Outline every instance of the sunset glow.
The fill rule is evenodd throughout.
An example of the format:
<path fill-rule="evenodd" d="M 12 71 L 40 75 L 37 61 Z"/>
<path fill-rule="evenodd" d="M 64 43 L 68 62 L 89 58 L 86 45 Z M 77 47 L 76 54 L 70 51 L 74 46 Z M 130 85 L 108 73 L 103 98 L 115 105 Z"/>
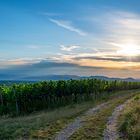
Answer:
<path fill-rule="evenodd" d="M 140 46 L 139 46 L 135 44 L 125 44 L 121 45 L 118 46 L 120 46 L 120 50 L 117 51 L 118 54 L 131 56 L 135 56 L 140 54 Z"/>

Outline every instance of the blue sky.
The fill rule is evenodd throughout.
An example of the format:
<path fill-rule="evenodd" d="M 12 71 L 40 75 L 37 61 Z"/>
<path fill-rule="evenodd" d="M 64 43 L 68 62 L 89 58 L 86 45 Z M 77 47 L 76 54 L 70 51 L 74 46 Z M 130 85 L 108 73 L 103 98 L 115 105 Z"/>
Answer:
<path fill-rule="evenodd" d="M 140 1 L 136 0 L 95 0 L 21 0 L 0 0 L 0 74 L 13 74 L 18 77 L 35 75 L 62 74 L 87 75 L 103 75 L 113 77 L 131 77 L 140 78 L 139 70 L 140 66 L 139 59 L 140 61 L 140 43 L 139 39 L 140 33 Z"/>

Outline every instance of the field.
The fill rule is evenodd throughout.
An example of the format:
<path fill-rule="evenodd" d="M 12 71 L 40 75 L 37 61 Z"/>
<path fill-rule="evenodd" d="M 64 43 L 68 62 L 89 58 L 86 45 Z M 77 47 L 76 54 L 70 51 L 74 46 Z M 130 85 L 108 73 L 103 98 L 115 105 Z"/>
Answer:
<path fill-rule="evenodd" d="M 102 139 L 104 136 L 103 132 L 106 127 L 107 120 L 113 111 L 118 105 L 123 104 L 127 100 L 139 93 L 140 89 L 140 83 L 136 82 L 112 81 L 108 81 L 92 79 L 88 79 L 86 80 L 78 80 L 58 81 L 54 81 L 42 82 L 30 84 L 19 84 L 7 86 L 1 86 L 1 97 L 0 104 L 1 102 L 0 111 L 1 115 L 0 120 L 0 139 L 46 139 L 48 140 L 57 137 L 60 133 L 63 130 L 77 119 L 79 119 L 81 123 L 79 123 L 80 127 L 77 129 L 73 127 L 73 133 L 68 135 L 70 135 L 69 139 L 76 140 L 85 139 L 83 140 L 89 139 L 87 140 L 96 139 L 94 140 Z M 98 111 L 90 115 L 84 115 L 88 110 L 96 108 L 97 106 L 102 104 L 106 104 L 99 108 Z M 120 128 L 125 128 L 122 120 L 122 124 Z M 136 101 L 139 96 L 134 98 Z M 120 130 L 124 132 L 124 129 L 120 129 Z"/>

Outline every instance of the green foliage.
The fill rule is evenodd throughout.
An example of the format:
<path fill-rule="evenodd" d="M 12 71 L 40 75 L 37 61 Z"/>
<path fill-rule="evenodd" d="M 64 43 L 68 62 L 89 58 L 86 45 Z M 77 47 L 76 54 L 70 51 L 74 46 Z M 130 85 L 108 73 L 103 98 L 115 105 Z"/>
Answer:
<path fill-rule="evenodd" d="M 0 89 L 0 114 L 6 114 L 8 113 L 13 115 L 13 114 L 17 115 L 22 114 L 29 113 L 40 110 L 46 109 L 50 109 L 75 103 L 79 103 L 84 101 L 93 100 L 93 101 L 99 98 L 103 98 L 108 95 L 109 92 L 121 90 L 137 89 L 140 88 L 140 83 L 136 82 L 114 81 L 108 81 L 93 79 L 86 79 L 84 80 L 70 80 L 64 81 L 66 80 L 54 81 L 47 81 L 30 84 L 15 84 L 11 86 L 1 86 Z"/>
<path fill-rule="evenodd" d="M 132 100 L 129 106 L 128 105 L 126 109 L 123 113 L 120 119 L 120 128 L 119 126 L 120 131 L 124 134 L 124 138 L 125 137 L 129 140 L 140 140 L 140 105 L 139 107 L 140 101 L 140 96 L 135 96 Z"/>

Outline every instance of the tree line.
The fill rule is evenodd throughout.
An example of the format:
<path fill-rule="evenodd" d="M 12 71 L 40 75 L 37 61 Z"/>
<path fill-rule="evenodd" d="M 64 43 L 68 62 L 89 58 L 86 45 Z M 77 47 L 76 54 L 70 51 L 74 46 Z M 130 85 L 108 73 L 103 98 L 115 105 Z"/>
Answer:
<path fill-rule="evenodd" d="M 29 113 L 40 110 L 47 109 L 51 109 L 75 103 L 79 103 L 84 101 L 88 101 L 90 100 L 94 101 L 100 98 L 107 96 L 113 91 L 136 89 L 140 88 L 140 83 L 138 82 L 115 81 L 109 81 L 94 79 L 85 79 L 83 80 L 69 80 L 49 81 L 45 81 L 36 83 L 22 84 L 14 84 L 10 86 L 8 86 L 4 85 L 0 86 L 0 113 L 1 115 L 6 114 L 18 114 L 16 115 L 22 114 Z"/>

